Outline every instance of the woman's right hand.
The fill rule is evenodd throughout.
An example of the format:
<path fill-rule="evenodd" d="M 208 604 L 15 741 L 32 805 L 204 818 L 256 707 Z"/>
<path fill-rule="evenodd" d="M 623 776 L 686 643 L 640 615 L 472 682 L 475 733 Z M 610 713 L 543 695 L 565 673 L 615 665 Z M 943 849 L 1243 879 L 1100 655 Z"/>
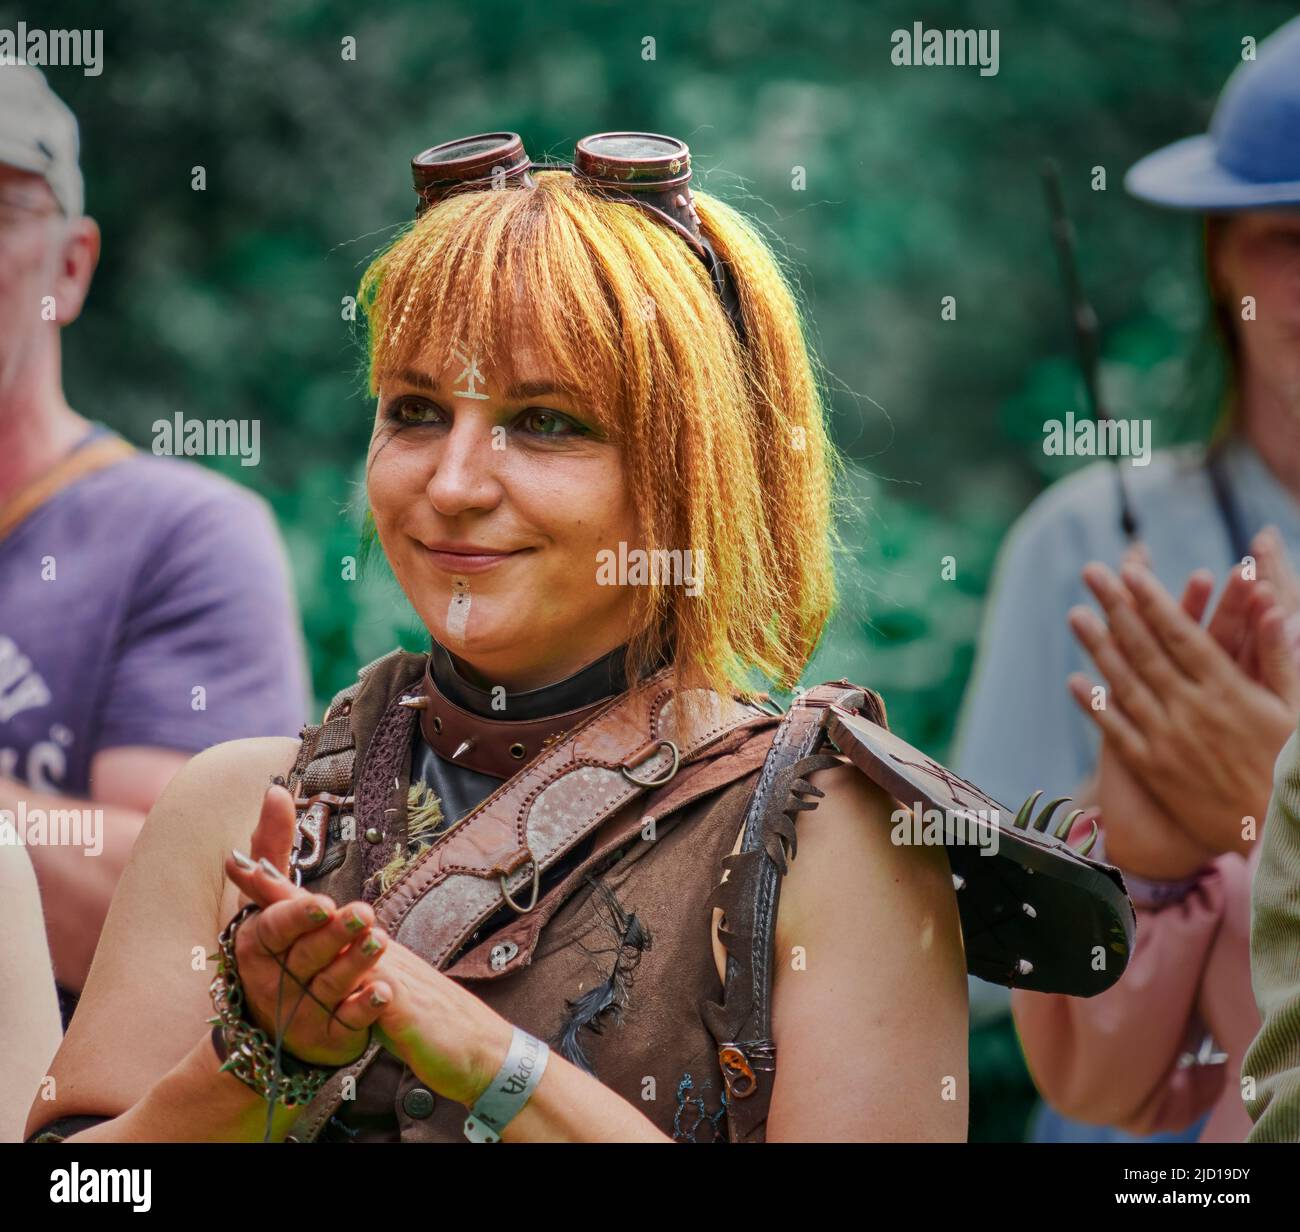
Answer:
<path fill-rule="evenodd" d="M 283 1048 L 301 1061 L 326 1066 L 346 1065 L 359 1057 L 369 1042 L 370 1027 L 379 1017 L 387 1000 L 387 986 L 377 985 L 372 973 L 388 942 L 369 905 L 358 901 L 340 908 L 326 895 L 304 894 L 287 877 L 296 816 L 291 795 L 281 786 L 271 786 L 264 797 L 260 819 L 251 842 L 251 857 L 227 856 L 226 874 L 242 873 L 241 881 L 253 877 L 264 908 L 246 918 L 235 935 L 235 954 L 248 1017 L 274 1041 L 278 1016 Z"/>

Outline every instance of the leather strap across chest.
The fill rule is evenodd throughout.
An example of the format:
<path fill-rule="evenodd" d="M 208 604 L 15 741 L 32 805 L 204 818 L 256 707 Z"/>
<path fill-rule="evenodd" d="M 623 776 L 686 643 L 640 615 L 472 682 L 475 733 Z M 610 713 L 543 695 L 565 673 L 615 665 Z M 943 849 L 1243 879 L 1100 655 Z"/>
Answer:
<path fill-rule="evenodd" d="M 724 911 L 719 935 L 727 952 L 722 1000 L 702 1005 L 703 1020 L 718 1046 L 718 1057 L 728 1096 L 727 1128 L 730 1142 L 760 1142 L 765 1139 L 767 1114 L 773 1092 L 777 1059 L 772 1020 L 772 997 L 775 937 L 782 879 L 797 851 L 796 820 L 800 813 L 814 809 L 823 793 L 804 777 L 842 760 L 826 743 L 826 721 L 833 705 L 885 725 L 884 704 L 876 693 L 842 680 L 812 688 L 793 704 L 776 731 L 749 805 L 739 851 L 722 860 L 728 876 L 715 889 L 709 904 Z"/>
<path fill-rule="evenodd" d="M 374 905 L 383 926 L 432 964 L 441 966 L 474 931 L 507 901 L 518 909 L 527 905 L 546 869 L 640 793 L 669 782 L 680 766 L 741 725 L 772 720 L 759 706 L 702 690 L 697 695 L 704 712 L 688 731 L 682 732 L 681 699 L 670 686 L 670 669 L 663 669 L 636 689 L 607 702 L 500 787 L 415 862 Z"/>

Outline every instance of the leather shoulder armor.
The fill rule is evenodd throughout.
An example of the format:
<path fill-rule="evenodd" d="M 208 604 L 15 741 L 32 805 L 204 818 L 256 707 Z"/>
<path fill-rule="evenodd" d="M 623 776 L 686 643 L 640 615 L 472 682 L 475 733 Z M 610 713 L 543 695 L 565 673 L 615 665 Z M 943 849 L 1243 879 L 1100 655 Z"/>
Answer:
<path fill-rule="evenodd" d="M 883 703 L 875 692 L 840 679 L 808 691 L 794 703 L 778 729 L 748 808 L 740 852 L 723 860 L 727 875 L 709 903 L 725 913 L 719 932 L 727 951 L 723 999 L 703 1006 L 704 1021 L 717 1044 L 719 1063 L 726 1084 L 728 1132 L 731 1142 L 762 1142 L 777 1064 L 771 1019 L 773 952 L 781 879 L 796 854 L 795 820 L 824 794 L 805 777 L 847 759 L 902 806 L 908 817 L 901 834 L 903 841 L 945 846 L 952 871 L 970 973 L 995 983 L 1089 997 L 1111 986 L 1125 969 L 1134 939 L 1135 914 L 1118 870 L 1087 857 L 1097 828 L 1075 849 L 1068 842 L 1082 809 L 1067 814 L 1049 833 L 1048 824 L 1064 798 L 1051 802 L 1034 817 L 1039 791 L 1015 813 L 888 731 Z"/>

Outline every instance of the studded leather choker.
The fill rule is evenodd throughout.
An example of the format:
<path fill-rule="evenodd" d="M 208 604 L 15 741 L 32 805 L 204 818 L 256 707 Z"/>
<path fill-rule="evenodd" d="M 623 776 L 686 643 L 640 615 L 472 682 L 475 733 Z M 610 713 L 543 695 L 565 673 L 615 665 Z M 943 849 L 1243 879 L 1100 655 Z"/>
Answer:
<path fill-rule="evenodd" d="M 441 692 L 433 676 L 431 659 L 426 663 L 421 692 L 402 703 L 419 709 L 422 735 L 431 748 L 447 761 L 474 771 L 504 779 L 512 776 L 564 733 L 605 705 L 617 694 L 612 692 L 577 708 L 546 716 L 528 719 L 510 719 L 503 713 L 501 717 L 486 718 L 459 705 Z"/>

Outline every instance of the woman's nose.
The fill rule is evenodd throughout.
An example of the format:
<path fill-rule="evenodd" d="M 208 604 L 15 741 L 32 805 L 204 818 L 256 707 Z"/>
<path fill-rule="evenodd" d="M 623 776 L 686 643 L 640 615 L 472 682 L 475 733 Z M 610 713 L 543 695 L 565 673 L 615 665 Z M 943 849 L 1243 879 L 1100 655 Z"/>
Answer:
<path fill-rule="evenodd" d="M 452 428 L 436 451 L 433 472 L 425 489 L 436 511 L 448 517 L 472 508 L 490 508 L 499 501 L 502 492 L 496 470 L 503 452 L 494 448 L 491 425 L 472 416 L 457 415 Z"/>

